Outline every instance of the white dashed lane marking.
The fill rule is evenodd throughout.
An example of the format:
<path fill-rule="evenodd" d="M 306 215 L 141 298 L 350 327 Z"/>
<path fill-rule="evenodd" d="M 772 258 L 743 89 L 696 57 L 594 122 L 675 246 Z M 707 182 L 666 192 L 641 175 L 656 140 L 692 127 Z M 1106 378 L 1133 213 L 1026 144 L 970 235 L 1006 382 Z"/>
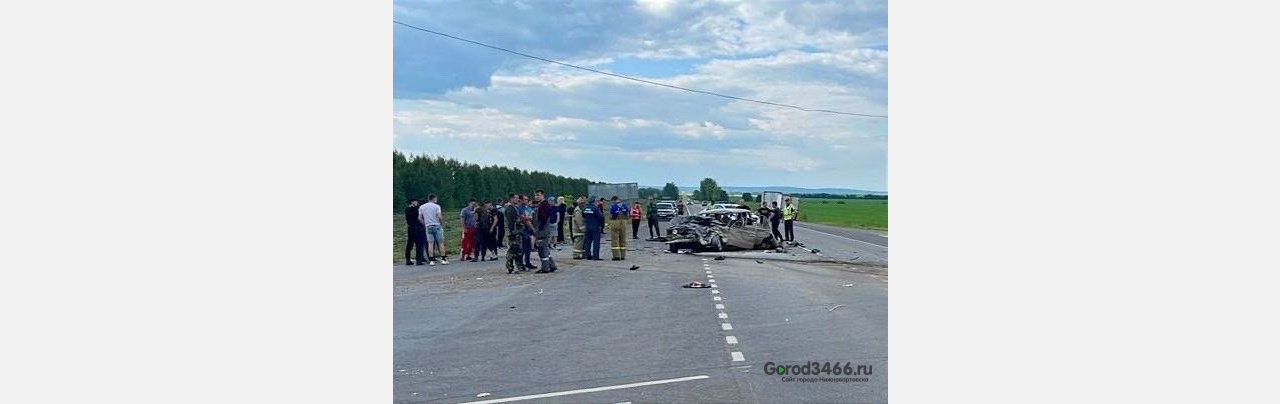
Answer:
<path fill-rule="evenodd" d="M 720 312 L 722 313 L 718 313 L 718 317 L 721 319 L 727 319 L 727 317 L 728 317 L 726 313 Z"/>
<path fill-rule="evenodd" d="M 722 330 L 731 330 L 733 329 L 730 323 L 723 323 L 721 324 Z"/>
<path fill-rule="evenodd" d="M 742 353 L 741 352 L 733 351 L 735 352 L 731 352 L 732 361 L 745 361 L 745 359 Z"/>
<path fill-rule="evenodd" d="M 718 296 L 714 296 L 713 299 L 713 301 L 722 301 L 722 298 Z"/>
<path fill-rule="evenodd" d="M 725 339 L 727 344 L 737 344 L 738 342 L 735 336 L 726 336 Z"/>
<path fill-rule="evenodd" d="M 715 308 L 721 310 L 723 310 L 725 308 L 723 304 L 715 304 Z"/>

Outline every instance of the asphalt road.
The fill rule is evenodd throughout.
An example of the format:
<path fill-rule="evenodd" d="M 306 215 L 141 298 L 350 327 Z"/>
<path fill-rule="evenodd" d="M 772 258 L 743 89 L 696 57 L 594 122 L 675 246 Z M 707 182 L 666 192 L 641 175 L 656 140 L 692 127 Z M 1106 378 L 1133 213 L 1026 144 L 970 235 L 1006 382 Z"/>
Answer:
<path fill-rule="evenodd" d="M 729 258 L 718 261 L 712 256 L 665 253 L 661 243 L 630 239 L 627 262 L 570 260 L 570 246 L 554 253 L 561 270 L 551 274 L 506 274 L 499 261 L 394 268 L 394 396 L 397 403 L 455 403 L 472 401 L 610 403 L 633 402 L 887 402 L 887 266 L 873 263 L 810 263 L 791 260 Z M 768 361 L 778 365 L 831 362 L 871 368 L 871 375 L 849 376 L 830 374 L 793 377 L 764 374 Z M 863 237 L 815 229 L 811 234 L 797 226 L 797 240 L 820 249 L 825 261 L 861 247 L 840 237 Z M 715 281 L 716 289 L 688 289 L 679 286 L 694 280 Z M 855 381 L 830 381 L 816 378 L 860 378 Z M 819 254 L 798 253 L 793 256 L 803 259 Z M 602 254 L 608 255 L 607 239 Z"/>

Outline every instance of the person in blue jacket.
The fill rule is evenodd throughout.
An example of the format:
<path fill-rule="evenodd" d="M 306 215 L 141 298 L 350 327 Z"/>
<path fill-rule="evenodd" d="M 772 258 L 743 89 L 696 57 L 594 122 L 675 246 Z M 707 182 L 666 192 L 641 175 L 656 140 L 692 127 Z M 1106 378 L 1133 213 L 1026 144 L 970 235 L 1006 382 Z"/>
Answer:
<path fill-rule="evenodd" d="M 600 251 L 600 240 L 604 225 L 604 216 L 596 204 L 587 203 L 581 207 L 584 224 L 584 242 L 583 247 L 585 259 L 594 260 L 601 260 L 599 255 Z"/>

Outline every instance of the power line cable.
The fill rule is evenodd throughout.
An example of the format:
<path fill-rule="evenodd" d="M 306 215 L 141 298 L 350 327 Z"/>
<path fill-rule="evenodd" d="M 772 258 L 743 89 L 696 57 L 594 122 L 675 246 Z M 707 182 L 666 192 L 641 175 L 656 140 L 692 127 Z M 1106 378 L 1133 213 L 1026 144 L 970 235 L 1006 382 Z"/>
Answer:
<path fill-rule="evenodd" d="M 877 118 L 888 118 L 888 115 L 880 115 L 846 112 L 824 109 L 812 109 L 794 105 L 777 103 L 740 97 L 713 92 L 688 88 L 622 75 L 575 65 L 528 54 L 463 38 L 448 34 L 419 27 L 393 20 L 393 23 L 409 28 L 473 44 L 521 56 L 546 62 L 596 73 L 643 83 L 691 92 L 737 100 L 793 109 L 809 112 L 819 112 Z"/>

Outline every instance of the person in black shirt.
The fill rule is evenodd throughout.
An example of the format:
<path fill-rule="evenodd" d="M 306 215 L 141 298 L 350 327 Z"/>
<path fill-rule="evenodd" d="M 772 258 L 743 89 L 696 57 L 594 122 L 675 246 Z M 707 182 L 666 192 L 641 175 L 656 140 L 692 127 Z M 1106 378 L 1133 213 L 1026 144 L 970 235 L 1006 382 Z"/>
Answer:
<path fill-rule="evenodd" d="M 782 215 L 777 203 L 776 201 L 772 203 L 772 209 L 770 209 L 770 218 L 769 216 L 773 236 L 778 245 L 780 245 L 783 238 L 779 230 L 779 227 Z"/>
<path fill-rule="evenodd" d="M 505 217 L 506 204 L 500 201 L 495 205 L 496 207 L 493 212 L 495 222 L 498 224 L 496 232 L 494 235 L 494 250 L 496 255 L 496 249 L 500 247 L 505 247 L 504 242 L 506 234 Z"/>
<path fill-rule="evenodd" d="M 419 202 L 418 198 L 412 198 L 404 213 L 408 229 L 407 241 L 405 251 L 406 265 L 414 265 L 414 261 L 411 260 L 411 252 L 416 250 L 417 259 L 415 264 L 422 265 L 425 263 L 425 254 L 426 232 L 425 226 L 419 220 L 419 214 L 418 210 Z"/>

